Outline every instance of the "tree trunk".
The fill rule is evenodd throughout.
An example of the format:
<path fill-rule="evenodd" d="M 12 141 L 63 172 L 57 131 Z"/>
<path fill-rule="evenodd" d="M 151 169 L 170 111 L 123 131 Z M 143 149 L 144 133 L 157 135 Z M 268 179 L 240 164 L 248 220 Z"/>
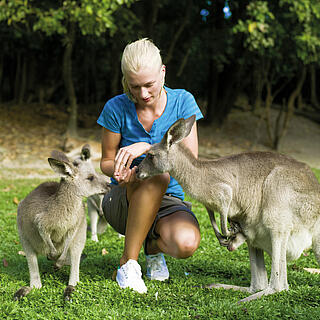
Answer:
<path fill-rule="evenodd" d="M 145 1 L 146 10 L 145 11 L 145 22 L 147 38 L 148 37 L 151 39 L 153 39 L 154 27 L 157 21 L 158 14 L 160 3 L 160 1 L 159 0 L 155 0 L 151 1 L 147 0 L 148 1 Z"/>
<path fill-rule="evenodd" d="M 20 82 L 21 72 L 21 65 L 22 55 L 20 51 L 18 51 L 17 54 L 17 63 L 15 76 L 14 87 L 14 102 L 16 102 L 18 101 L 19 93 Z"/>
<path fill-rule="evenodd" d="M 83 94 L 82 98 L 85 105 L 88 105 L 90 102 L 90 84 L 91 80 L 90 73 L 91 53 L 89 46 L 86 46 L 86 48 L 84 54 L 84 64 L 83 66 L 84 70 L 84 74 L 85 76 L 83 80 Z"/>
<path fill-rule="evenodd" d="M 213 59 L 210 59 L 209 66 L 209 70 L 207 84 L 207 108 L 204 120 L 206 124 L 209 124 L 213 122 L 217 108 L 218 92 L 219 75 L 218 71 L 215 66 L 215 63 Z"/>
<path fill-rule="evenodd" d="M 254 80 L 255 88 L 254 93 L 255 97 L 254 98 L 254 102 L 252 106 L 254 110 L 258 110 L 261 108 L 262 104 L 262 93 L 264 85 L 264 81 L 263 72 L 264 72 L 263 68 L 263 64 L 258 64 L 260 65 L 255 65 L 254 76 Z"/>
<path fill-rule="evenodd" d="M 0 52 L 0 104 L 2 101 L 2 92 L 3 78 L 3 74 L 4 60 L 4 56 L 3 52 Z"/>
<path fill-rule="evenodd" d="M 225 66 L 224 71 L 222 74 L 223 77 L 219 79 L 219 86 L 223 85 L 223 88 L 221 88 L 222 96 L 219 100 L 219 103 L 221 100 L 221 106 L 219 109 L 218 118 L 219 124 L 222 124 L 232 109 L 241 87 L 244 82 L 245 81 L 241 82 L 240 77 L 241 72 L 239 64 L 233 64 Z"/>
<path fill-rule="evenodd" d="M 71 22 L 70 26 L 69 31 L 65 38 L 65 47 L 63 59 L 63 77 L 64 83 L 67 93 L 70 113 L 69 118 L 67 129 L 67 136 L 77 137 L 77 127 L 78 109 L 75 91 L 72 75 L 72 55 L 73 47 L 75 39 L 75 24 Z"/>
<path fill-rule="evenodd" d="M 170 61 L 172 59 L 175 47 L 178 40 L 186 26 L 189 24 L 190 16 L 191 13 L 193 8 L 193 2 L 192 0 L 188 0 L 186 7 L 185 15 L 177 31 L 175 32 L 170 44 L 167 56 L 166 57 L 164 60 L 164 64 L 168 64 Z"/>
<path fill-rule="evenodd" d="M 118 94 L 123 91 L 119 88 L 121 74 L 120 73 L 120 68 L 121 46 L 120 44 L 116 39 L 112 44 L 111 58 L 115 66 L 113 69 L 111 81 L 111 96 L 117 95 Z"/>
<path fill-rule="evenodd" d="M 21 75 L 21 79 L 19 88 L 18 99 L 18 104 L 22 104 L 25 98 L 26 92 L 27 73 L 27 60 L 25 56 L 22 56 L 22 62 Z"/>
<path fill-rule="evenodd" d="M 306 77 L 306 66 L 303 66 L 302 69 L 301 73 L 298 79 L 297 84 L 295 88 L 290 95 L 288 100 L 287 107 L 287 111 L 284 117 L 283 124 L 281 129 L 279 125 L 279 129 L 276 133 L 274 143 L 274 148 L 275 150 L 279 150 L 280 141 L 286 133 L 291 119 L 294 112 L 295 102 L 301 91 Z"/>
<path fill-rule="evenodd" d="M 316 68 L 314 64 L 312 64 L 309 66 L 310 76 L 310 87 L 311 93 L 310 91 L 311 97 L 311 103 L 316 109 L 320 109 L 320 107 L 317 95 L 316 74 Z"/>
<path fill-rule="evenodd" d="M 191 53 L 191 49 L 190 46 L 189 46 L 186 53 L 185 54 L 181 62 L 180 66 L 176 75 L 178 76 L 176 77 L 180 77 L 182 74 L 187 63 L 189 57 Z"/>
<path fill-rule="evenodd" d="M 267 81 L 266 84 L 266 89 L 267 93 L 265 103 L 265 117 L 267 130 L 267 134 L 269 141 L 270 145 L 273 146 L 273 137 L 270 111 L 271 110 L 271 106 L 274 98 L 272 95 L 272 87 L 271 82 Z"/>

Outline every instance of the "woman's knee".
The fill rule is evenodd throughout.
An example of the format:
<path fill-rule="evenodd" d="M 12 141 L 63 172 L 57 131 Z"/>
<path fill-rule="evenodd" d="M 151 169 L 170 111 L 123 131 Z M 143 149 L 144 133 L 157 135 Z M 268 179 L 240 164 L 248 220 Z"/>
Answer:
<path fill-rule="evenodd" d="M 200 231 L 195 228 L 188 228 L 184 229 L 180 228 L 181 229 L 170 234 L 163 233 L 161 236 L 161 240 L 165 243 L 168 250 L 168 254 L 172 255 L 174 258 L 183 259 L 191 257 L 198 248 L 200 241 Z"/>
<path fill-rule="evenodd" d="M 155 229 L 156 233 L 160 235 L 159 242 L 160 246 L 163 248 L 164 252 L 176 258 L 187 258 L 193 255 L 193 254 L 197 249 L 200 243 L 201 238 L 200 233 L 199 226 L 196 220 L 191 214 L 184 211 L 178 211 L 162 218 L 158 221 Z"/>
<path fill-rule="evenodd" d="M 187 258 L 191 256 L 192 256 L 199 246 L 200 242 L 200 231 L 195 228 L 190 229 L 181 230 L 174 236 L 175 240 L 174 241 L 176 249 L 176 257 L 179 258 Z"/>

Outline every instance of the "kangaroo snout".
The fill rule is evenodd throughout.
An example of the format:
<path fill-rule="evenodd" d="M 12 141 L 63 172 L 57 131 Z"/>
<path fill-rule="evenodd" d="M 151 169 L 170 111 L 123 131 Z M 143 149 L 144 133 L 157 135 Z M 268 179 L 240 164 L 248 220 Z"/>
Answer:
<path fill-rule="evenodd" d="M 147 173 L 142 171 L 140 167 L 141 163 L 136 169 L 136 176 L 138 179 L 143 180 L 147 179 L 149 177 Z"/>

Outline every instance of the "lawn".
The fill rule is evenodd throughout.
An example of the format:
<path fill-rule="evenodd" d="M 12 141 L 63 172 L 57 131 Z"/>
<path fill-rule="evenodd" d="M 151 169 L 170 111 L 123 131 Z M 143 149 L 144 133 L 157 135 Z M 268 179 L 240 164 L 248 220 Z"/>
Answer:
<path fill-rule="evenodd" d="M 20 301 L 13 301 L 13 295 L 21 286 L 29 284 L 29 276 L 25 257 L 18 252 L 22 250 L 19 240 L 16 225 L 17 203 L 42 181 L 26 179 L 28 180 L 0 181 L 0 319 L 137 319 L 286 319 L 320 319 L 320 275 L 308 273 L 303 267 L 315 268 L 319 267 L 312 251 L 308 251 L 296 261 L 288 264 L 288 278 L 290 290 L 240 305 L 236 302 L 248 294 L 221 289 L 207 289 L 200 286 L 216 282 L 249 286 L 250 280 L 250 273 L 247 249 L 245 244 L 232 253 L 219 246 L 211 227 L 206 211 L 202 205 L 192 200 L 194 210 L 200 222 L 202 238 L 200 246 L 193 257 L 183 260 L 177 260 L 167 256 L 167 262 L 170 272 L 170 278 L 166 283 L 145 280 L 149 292 L 143 296 L 128 289 L 120 290 L 116 282 L 111 279 L 113 272 L 117 267 L 123 246 L 123 238 L 119 238 L 116 232 L 110 226 L 105 233 L 99 237 L 99 244 L 91 241 L 89 231 L 84 252 L 87 256 L 80 266 L 80 281 L 71 301 L 65 302 L 63 298 L 63 291 L 68 281 L 70 267 L 63 267 L 60 271 L 54 272 L 52 263 L 44 257 L 38 258 L 43 287 L 32 291 L 27 297 Z M 139 261 L 145 274 L 145 259 L 141 251 Z M 266 256 L 267 268 L 270 272 L 270 258 Z M 320 170 L 315 170 L 318 180 L 320 177 Z"/>

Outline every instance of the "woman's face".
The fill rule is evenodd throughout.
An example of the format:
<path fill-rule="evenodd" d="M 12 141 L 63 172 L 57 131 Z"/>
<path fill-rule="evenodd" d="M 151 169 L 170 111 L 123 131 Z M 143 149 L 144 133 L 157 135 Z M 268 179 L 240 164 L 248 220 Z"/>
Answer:
<path fill-rule="evenodd" d="M 127 83 L 131 93 L 136 100 L 138 105 L 145 106 L 152 105 L 157 102 L 160 97 L 161 90 L 163 86 L 164 82 L 165 72 L 165 66 L 163 65 L 160 70 L 156 69 L 148 68 L 143 68 L 136 72 L 128 72 L 126 76 Z"/>

